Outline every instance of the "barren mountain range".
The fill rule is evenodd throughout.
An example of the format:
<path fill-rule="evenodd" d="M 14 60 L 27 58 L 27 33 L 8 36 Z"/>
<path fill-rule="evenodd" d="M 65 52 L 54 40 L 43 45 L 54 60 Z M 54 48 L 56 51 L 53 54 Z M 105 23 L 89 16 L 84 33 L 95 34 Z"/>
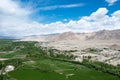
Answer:
<path fill-rule="evenodd" d="M 120 29 L 116 30 L 103 30 L 95 32 L 87 33 L 77 33 L 69 32 L 65 32 L 61 34 L 52 35 L 42 36 L 31 36 L 25 37 L 22 39 L 20 40 L 25 41 L 54 41 L 69 40 L 82 40 L 80 41 L 87 40 L 120 40 Z"/>

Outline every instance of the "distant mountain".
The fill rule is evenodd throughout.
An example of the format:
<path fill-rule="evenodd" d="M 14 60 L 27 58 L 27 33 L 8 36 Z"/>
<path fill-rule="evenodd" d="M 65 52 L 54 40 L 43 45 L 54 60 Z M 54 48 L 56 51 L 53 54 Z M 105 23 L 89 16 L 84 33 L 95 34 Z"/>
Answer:
<path fill-rule="evenodd" d="M 56 35 L 48 36 L 47 39 L 50 40 L 55 41 L 58 40 L 56 41 L 61 40 L 77 40 L 78 39 L 77 34 L 76 34 L 72 32 L 64 32 L 64 33 Z"/>
<path fill-rule="evenodd" d="M 14 37 L 4 36 L 0 36 L 0 39 L 16 39 Z"/>
<path fill-rule="evenodd" d="M 49 35 L 45 36 L 47 35 L 39 36 L 32 36 L 26 37 L 20 40 L 27 41 L 54 41 L 69 40 L 120 40 L 120 29 L 117 30 L 103 30 L 95 32 L 89 33 L 77 33 L 69 32 L 65 32 L 61 34 Z"/>
<path fill-rule="evenodd" d="M 119 39 L 120 41 L 120 29 L 118 30 L 103 30 L 96 32 L 95 33 L 95 34 L 87 38 L 89 40 L 95 39 L 100 40 L 110 40 L 117 39 L 118 40 Z"/>

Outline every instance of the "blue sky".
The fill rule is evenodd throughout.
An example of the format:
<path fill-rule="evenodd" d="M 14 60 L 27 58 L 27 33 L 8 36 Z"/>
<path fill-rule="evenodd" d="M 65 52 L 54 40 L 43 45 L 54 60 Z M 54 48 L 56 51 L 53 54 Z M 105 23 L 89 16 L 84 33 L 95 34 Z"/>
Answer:
<path fill-rule="evenodd" d="M 0 36 L 5 36 L 20 37 L 32 35 L 38 35 L 49 34 L 66 32 L 69 31 L 82 33 L 80 32 L 91 32 L 106 29 L 111 30 L 116 29 L 120 29 L 120 6 L 120 0 L 2 0 L 0 4 Z"/>
<path fill-rule="evenodd" d="M 32 6 L 33 9 L 38 10 L 33 14 L 32 15 L 31 19 L 36 20 L 40 22 L 47 23 L 49 23 L 57 21 L 61 21 L 65 19 L 70 19 L 77 20 L 82 16 L 88 16 L 93 12 L 97 10 L 98 8 L 103 7 L 107 7 L 105 8 L 109 9 L 109 13 L 107 14 L 110 14 L 119 9 L 120 9 L 120 3 L 119 1 L 115 2 L 112 6 L 107 6 L 110 4 L 104 0 L 20 0 L 20 1 L 24 6 L 25 8 L 27 4 L 27 6 Z M 52 8 L 47 10 L 41 9 L 39 8 L 51 7 L 56 6 L 67 5 L 71 5 L 74 4 L 81 4 L 75 7 L 65 8 L 58 8 L 52 9 Z M 37 18 L 39 17 L 42 17 L 42 19 Z"/>

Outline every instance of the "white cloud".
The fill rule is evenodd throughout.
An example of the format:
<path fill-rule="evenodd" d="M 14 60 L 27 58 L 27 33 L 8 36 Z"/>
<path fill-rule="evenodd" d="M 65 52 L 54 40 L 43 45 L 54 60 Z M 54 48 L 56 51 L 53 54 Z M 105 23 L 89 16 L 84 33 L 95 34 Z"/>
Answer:
<path fill-rule="evenodd" d="M 106 0 L 104 1 L 108 2 L 109 6 L 111 6 L 116 2 L 119 0 Z"/>
<path fill-rule="evenodd" d="M 72 22 L 73 23 L 75 24 L 73 25 L 69 24 L 72 26 L 76 27 L 77 25 L 77 29 L 83 31 L 81 32 L 85 31 L 86 32 L 99 30 L 106 29 L 111 29 L 109 30 L 114 29 L 120 29 L 120 15 L 119 17 L 120 11 L 119 10 L 115 12 L 109 16 L 107 14 L 108 10 L 105 8 L 100 8 L 95 12 L 94 12 L 89 16 L 83 16 L 80 20 Z"/>
<path fill-rule="evenodd" d="M 81 3 L 77 4 L 71 4 L 63 5 L 59 5 L 49 6 L 38 8 L 38 10 L 52 10 L 60 8 L 67 8 L 80 7 L 85 5 Z"/>
<path fill-rule="evenodd" d="M 0 2 L 0 14 L 4 14 L 7 15 L 5 14 L 10 15 L 21 16 L 29 14 L 29 11 L 25 9 L 20 8 L 20 6 L 16 3 L 11 0 L 4 0 Z"/>
<path fill-rule="evenodd" d="M 21 33 L 24 28 L 19 25 L 21 25 L 26 23 L 29 22 L 29 18 L 28 20 L 29 14 L 32 12 L 30 11 L 29 10 L 25 8 L 21 8 L 19 4 L 18 3 L 13 1 L 14 0 L 4 0 L 0 2 L 0 34 L 9 36 L 13 35 L 11 36 L 17 36 L 17 33 L 18 35 L 21 30 Z"/>
<path fill-rule="evenodd" d="M 0 3 L 0 36 L 5 36 L 20 37 L 32 35 L 38 35 L 47 34 L 56 33 L 60 33 L 68 31 L 79 32 L 90 32 L 105 29 L 110 29 L 108 30 L 115 29 L 120 29 L 120 10 L 116 11 L 110 15 L 107 15 L 108 11 L 106 8 L 100 8 L 96 11 L 90 14 L 92 15 L 88 16 L 84 16 L 80 18 L 81 19 L 74 21 L 76 20 L 68 20 L 66 23 L 59 21 L 48 24 L 43 24 L 36 21 L 31 21 L 29 18 L 29 16 L 32 11 L 29 10 L 25 8 L 21 8 L 20 5 L 12 0 L 2 0 L 4 1 Z"/>
<path fill-rule="evenodd" d="M 56 22 L 49 24 L 47 24 L 47 27 L 49 28 L 45 28 L 51 31 L 58 32 L 56 33 L 61 33 L 66 31 L 81 32 L 89 32 L 105 29 L 111 30 L 114 29 L 120 29 L 120 18 L 119 13 L 120 15 L 120 10 L 117 11 L 112 14 L 110 15 L 112 16 L 107 15 L 108 11 L 106 8 L 100 8 L 95 12 L 91 13 L 91 15 L 89 16 L 84 16 L 80 19 L 76 21 L 72 20 L 71 20 L 67 23 L 60 22 Z M 45 24 L 44 26 L 46 26 Z"/>

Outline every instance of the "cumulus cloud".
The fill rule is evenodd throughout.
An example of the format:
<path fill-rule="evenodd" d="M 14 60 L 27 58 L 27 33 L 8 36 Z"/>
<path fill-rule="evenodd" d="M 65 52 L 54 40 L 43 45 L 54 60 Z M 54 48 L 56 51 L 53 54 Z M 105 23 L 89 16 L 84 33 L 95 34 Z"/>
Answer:
<path fill-rule="evenodd" d="M 24 8 L 21 8 L 19 5 L 19 3 L 15 2 L 12 0 L 4 0 L 0 2 L 0 34 L 10 36 L 8 35 L 12 36 L 11 35 L 15 36 L 18 32 L 23 30 L 25 28 L 21 27 L 19 26 L 26 23 L 30 20 L 28 18 L 30 13 L 31 13 L 28 9 Z"/>
<path fill-rule="evenodd" d="M 55 33 L 60 33 L 69 31 L 78 32 L 90 32 L 105 29 L 110 29 L 108 30 L 115 29 L 120 29 L 120 10 L 116 11 L 110 15 L 108 15 L 106 14 L 110 11 L 108 9 L 104 8 L 100 8 L 96 11 L 90 14 L 92 15 L 88 16 L 84 16 L 80 18 L 81 19 L 74 21 L 76 20 L 70 20 L 64 23 L 64 20 L 63 22 L 61 21 L 54 22 L 47 24 L 40 23 L 36 21 L 30 20 L 29 17 L 32 12 L 32 11 L 25 8 L 21 8 L 19 4 L 20 3 L 15 2 L 12 0 L 3 0 L 0 4 L 0 36 L 8 36 L 20 38 L 20 37 L 32 35 L 39 35 Z"/>
<path fill-rule="evenodd" d="M 71 20 L 67 23 L 59 22 L 61 21 L 57 22 L 56 22 L 49 24 L 43 25 L 46 26 L 48 30 L 53 31 L 59 33 L 65 32 L 66 31 L 81 32 L 90 32 L 106 29 L 110 30 L 115 29 L 120 29 L 120 10 L 117 11 L 113 13 L 109 16 L 108 14 L 107 16 L 108 10 L 105 8 L 100 8 L 95 12 L 91 13 L 91 15 L 89 16 L 84 16 L 78 20 L 77 21 Z"/>
<path fill-rule="evenodd" d="M 116 2 L 119 0 L 106 0 L 104 1 L 108 2 L 109 6 L 111 6 Z"/>

